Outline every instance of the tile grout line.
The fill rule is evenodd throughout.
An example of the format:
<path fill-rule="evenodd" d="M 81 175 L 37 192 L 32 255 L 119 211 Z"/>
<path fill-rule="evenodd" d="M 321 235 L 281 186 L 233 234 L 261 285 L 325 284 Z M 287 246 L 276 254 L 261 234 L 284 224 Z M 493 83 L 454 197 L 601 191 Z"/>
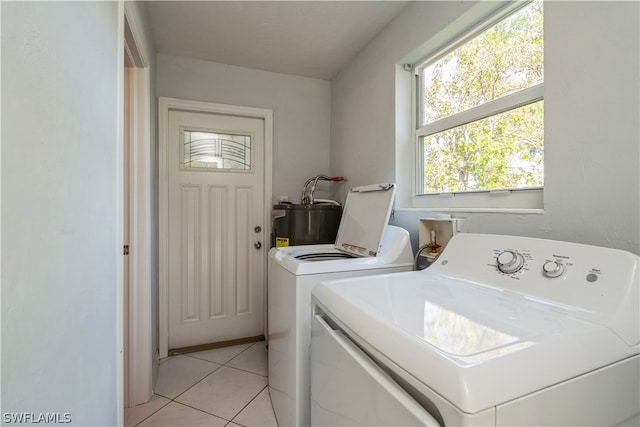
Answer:
<path fill-rule="evenodd" d="M 158 412 L 162 409 L 169 405 L 172 401 L 170 398 L 168 402 L 167 402 L 155 411 L 150 414 L 146 417 L 138 422 L 138 423 L 133 426 L 136 427 L 140 425 L 145 421 Z M 166 399 L 168 399 L 165 396 L 160 396 Z"/>
<path fill-rule="evenodd" d="M 172 399 L 170 400 L 174 401 L 179 397 L 181 396 L 203 381 L 217 371 L 224 366 L 214 362 L 208 362 L 218 365 L 218 367 L 206 375 L 198 381 L 187 388 L 187 389 L 180 393 Z M 176 402 L 179 403 L 181 402 Z"/>
<path fill-rule="evenodd" d="M 268 375 L 258 374 L 254 372 L 232 366 L 226 365 L 254 346 L 267 341 L 259 341 L 254 343 L 253 343 L 223 364 L 200 358 L 186 354 L 180 354 L 172 356 L 158 365 L 160 365 L 167 362 L 179 356 L 184 356 L 201 361 L 203 361 L 218 365 L 215 369 L 206 375 L 201 379 L 173 398 L 170 398 L 154 392 L 153 394 L 170 400 L 134 426 L 138 426 L 172 402 L 191 408 L 226 421 L 225 427 L 231 423 L 237 424 L 242 426 L 242 424 L 236 423 L 233 420 L 257 398 L 264 390 L 268 388 Z M 267 384 L 246 404 L 229 420 L 226 418 L 189 405 L 175 400 L 216 372 L 223 366 L 232 369 L 266 378 L 267 378 Z M 273 410 L 272 402 L 270 402 L 272 409 Z"/>
<path fill-rule="evenodd" d="M 264 341 L 259 341 L 254 343 L 241 352 L 230 360 L 227 363 L 231 362 L 242 354 L 247 351 L 254 346 L 259 344 L 260 343 L 266 343 L 266 340 L 262 340 Z M 241 368 L 237 368 L 232 366 L 228 366 L 228 367 L 251 373 L 265 377 L 268 379 L 268 372 L 267 375 L 258 374 L 254 372 L 246 370 Z M 227 366 L 227 364 L 224 365 Z"/>
<path fill-rule="evenodd" d="M 227 418 L 221 416 L 196 407 L 188 404 L 176 401 L 174 401 L 175 403 L 180 405 L 185 406 L 198 411 L 215 417 L 223 420 L 228 422 L 224 425 L 226 426 L 229 422 L 232 422 L 232 420 L 228 420 Z"/>
<path fill-rule="evenodd" d="M 136 426 L 138 426 L 145 421 L 150 417 L 173 402 L 205 413 L 222 419 L 226 421 L 230 421 L 225 418 L 205 411 L 201 409 L 185 404 L 176 400 L 176 399 L 201 382 L 209 376 L 215 372 L 223 366 L 214 362 L 209 362 L 219 365 L 215 370 L 211 372 L 179 394 L 173 398 L 168 397 L 154 392 L 154 394 L 162 397 L 170 401 L 144 419 L 139 422 Z"/>
<path fill-rule="evenodd" d="M 149 418 L 167 406 L 172 402 L 186 406 L 191 407 L 175 400 L 196 385 L 201 382 L 219 369 L 225 365 L 209 361 L 205 361 L 213 364 L 218 365 L 215 369 L 206 375 L 201 379 L 173 398 L 159 394 L 155 390 L 153 394 L 164 398 L 170 400 L 166 404 L 142 420 L 134 426 L 138 426 Z M 201 410 L 197 408 L 191 408 L 196 409 L 206 413 L 210 415 L 213 415 Z M 175 355 L 177 356 L 172 356 L 172 358 L 177 357 L 182 355 Z M 222 419 L 227 419 L 214 415 L 215 416 Z M 197 360 L 202 360 L 201 358 Z"/>
<path fill-rule="evenodd" d="M 248 371 L 244 369 L 234 367 L 227 364 L 230 363 L 235 359 L 248 350 L 262 341 L 250 344 L 247 348 L 246 348 L 223 364 L 221 366 L 240 371 L 263 377 L 269 379 L 267 374 L 267 376 L 255 373 L 255 372 Z M 236 423 L 233 420 L 256 399 L 260 393 L 265 390 L 268 386 L 268 379 L 267 383 L 263 388 L 259 390 L 257 394 L 251 399 L 241 408 L 239 410 L 229 421 L 229 423 L 233 423 L 243 426 L 242 424 Z M 201 410 L 201 411 L 217 417 L 226 420 L 224 417 Z M 204 360 L 198 358 L 194 356 L 188 356 L 200 360 Z M 186 393 L 191 387 L 183 392 Z M 197 383 L 192 386 L 193 388 Z M 216 361 L 211 363 L 217 363 Z M 179 401 L 175 403 L 180 403 Z M 189 406 L 188 404 L 184 406 Z M 193 409 L 198 409 L 197 407 Z M 178 397 L 180 396 L 176 396 L 176 398 Z"/>
<path fill-rule="evenodd" d="M 229 368 L 236 369 L 241 371 L 268 378 L 268 374 L 264 375 L 260 373 L 253 372 L 246 369 L 235 367 L 228 364 L 255 345 L 264 341 L 260 341 L 250 345 L 250 346 L 243 350 L 239 353 L 226 362 L 222 364 L 205 359 L 202 359 L 195 356 L 191 356 L 190 354 L 183 354 L 183 356 L 190 357 L 194 359 L 206 361 L 211 363 L 215 363 Z"/>
<path fill-rule="evenodd" d="M 268 384 L 267 384 L 243 407 L 235 414 L 231 421 L 235 423 L 235 419 L 239 415 L 259 396 L 264 390 L 268 388 Z M 243 424 L 236 423 L 237 424 L 241 425 Z"/>
<path fill-rule="evenodd" d="M 178 398 L 201 382 L 214 373 L 223 366 L 228 368 L 237 370 L 243 372 L 251 373 L 257 375 L 251 372 L 246 371 L 229 366 L 224 365 L 220 365 L 217 369 L 213 371 L 200 380 L 178 395 L 173 399 L 171 399 L 165 396 L 161 396 L 171 400 L 167 404 L 163 405 L 163 408 L 172 402 L 188 407 L 224 420 L 229 422 L 225 426 L 229 423 L 233 422 L 244 427 L 244 425 L 234 422 L 233 419 L 239 415 L 250 403 L 254 401 L 261 392 L 268 387 L 268 383 L 261 389 L 258 392 L 254 397 L 250 399 L 248 403 L 243 406 L 237 413 L 233 415 L 230 420 L 220 415 L 212 413 L 207 411 L 190 405 L 176 400 Z"/>

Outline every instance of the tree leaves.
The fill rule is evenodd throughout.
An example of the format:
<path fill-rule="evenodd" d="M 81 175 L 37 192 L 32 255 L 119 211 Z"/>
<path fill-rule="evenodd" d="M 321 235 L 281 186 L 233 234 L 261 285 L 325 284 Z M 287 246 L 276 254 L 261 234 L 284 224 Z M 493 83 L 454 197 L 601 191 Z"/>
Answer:
<path fill-rule="evenodd" d="M 543 156 L 544 102 L 540 101 L 535 103 L 438 133 L 424 137 L 424 192 L 447 192 L 543 186 Z M 542 1 L 536 1 L 449 54 L 424 70 L 424 125 L 543 82 L 543 26 Z"/>

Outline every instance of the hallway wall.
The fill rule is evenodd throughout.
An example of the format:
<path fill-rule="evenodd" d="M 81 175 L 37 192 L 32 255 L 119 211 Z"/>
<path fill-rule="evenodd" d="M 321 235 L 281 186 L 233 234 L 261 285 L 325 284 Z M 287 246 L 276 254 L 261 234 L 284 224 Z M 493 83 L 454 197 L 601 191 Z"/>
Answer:
<path fill-rule="evenodd" d="M 121 195 L 119 169 L 119 106 L 118 69 L 123 53 L 119 40 L 119 4 L 115 2 L 1 2 L 2 113 L 1 150 L 2 336 L 1 413 L 24 414 L 58 413 L 60 420 L 70 420 L 72 425 L 116 425 L 118 421 L 119 370 L 118 353 L 120 349 L 117 306 L 122 244 L 118 200 Z"/>

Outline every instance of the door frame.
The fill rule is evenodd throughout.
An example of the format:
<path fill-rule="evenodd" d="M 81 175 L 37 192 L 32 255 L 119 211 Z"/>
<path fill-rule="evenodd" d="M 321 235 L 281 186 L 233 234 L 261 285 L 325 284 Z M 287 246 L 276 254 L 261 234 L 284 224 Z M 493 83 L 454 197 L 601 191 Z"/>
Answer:
<path fill-rule="evenodd" d="M 159 258 L 159 291 L 158 295 L 159 303 L 159 345 L 160 359 L 168 356 L 168 349 L 169 317 L 168 313 L 169 291 L 168 281 L 169 251 L 168 243 L 169 176 L 168 172 L 169 114 L 171 110 L 206 113 L 233 115 L 260 119 L 264 120 L 264 188 L 263 200 L 264 204 L 263 221 L 263 227 L 266 237 L 270 236 L 271 230 L 272 169 L 272 157 L 273 111 L 269 109 L 205 102 L 163 97 L 159 97 L 158 117 L 159 121 Z M 264 281 L 264 312 L 266 317 L 266 303 L 267 251 L 262 251 L 264 259 L 263 275 Z M 266 319 L 264 325 L 266 337 Z"/>
<path fill-rule="evenodd" d="M 123 373 L 124 379 L 124 407 L 132 407 L 149 401 L 153 392 L 153 368 L 155 352 L 153 348 L 152 293 L 152 262 L 154 258 L 152 240 L 153 233 L 151 228 L 153 212 L 151 202 L 152 187 L 151 178 L 151 97 L 150 89 L 151 79 L 149 57 L 141 36 L 143 29 L 139 14 L 132 2 L 124 2 L 123 13 L 123 56 L 126 60 L 122 67 L 123 72 L 128 74 L 130 84 L 128 94 L 122 101 L 128 103 L 128 133 L 123 126 L 123 138 L 129 138 L 129 153 L 122 153 L 122 161 L 126 154 L 129 158 L 129 181 L 123 183 L 129 190 L 123 190 L 123 198 L 128 192 L 129 211 L 122 214 L 129 216 L 129 289 L 123 289 L 123 311 L 124 363 L 126 368 Z"/>

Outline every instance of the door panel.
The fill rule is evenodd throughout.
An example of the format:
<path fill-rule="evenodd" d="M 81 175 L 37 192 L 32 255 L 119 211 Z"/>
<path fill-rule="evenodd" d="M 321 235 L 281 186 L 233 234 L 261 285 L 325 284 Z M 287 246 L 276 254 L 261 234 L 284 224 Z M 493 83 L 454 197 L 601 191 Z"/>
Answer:
<path fill-rule="evenodd" d="M 260 335 L 263 331 L 263 291 L 264 249 L 254 247 L 254 242 L 264 242 L 263 222 L 264 204 L 264 123 L 264 119 L 208 113 L 176 111 L 170 110 L 169 117 L 168 173 L 169 177 L 169 275 L 169 349 Z M 261 227 L 260 233 L 255 231 L 256 225 Z"/>
<path fill-rule="evenodd" d="M 181 191 L 182 212 L 181 253 L 181 284 L 182 288 L 181 295 L 182 302 L 181 313 L 181 321 L 187 321 L 200 320 L 199 308 L 196 303 L 199 299 L 200 277 L 200 238 L 201 233 L 200 224 L 200 188 L 196 186 L 182 186 Z"/>
<path fill-rule="evenodd" d="M 250 257 L 252 249 L 250 239 L 251 218 L 248 214 L 251 210 L 251 190 L 247 188 L 236 188 L 236 236 L 239 242 L 246 242 L 246 244 L 236 246 L 236 256 L 237 262 L 235 266 L 236 278 L 236 302 L 235 313 L 238 315 L 246 315 L 251 313 L 251 285 L 252 279 L 250 270 L 244 267 L 247 263 L 251 262 Z"/>
<path fill-rule="evenodd" d="M 209 186 L 210 219 L 209 262 L 210 271 L 209 278 L 209 287 L 210 291 L 209 300 L 209 308 L 211 317 L 221 317 L 225 316 L 227 307 L 224 303 L 226 293 L 223 284 L 228 281 L 227 277 L 229 273 L 225 271 L 224 266 L 228 256 L 225 250 L 228 239 L 225 226 L 228 220 L 226 215 L 228 203 L 228 188 L 220 186 Z"/>

